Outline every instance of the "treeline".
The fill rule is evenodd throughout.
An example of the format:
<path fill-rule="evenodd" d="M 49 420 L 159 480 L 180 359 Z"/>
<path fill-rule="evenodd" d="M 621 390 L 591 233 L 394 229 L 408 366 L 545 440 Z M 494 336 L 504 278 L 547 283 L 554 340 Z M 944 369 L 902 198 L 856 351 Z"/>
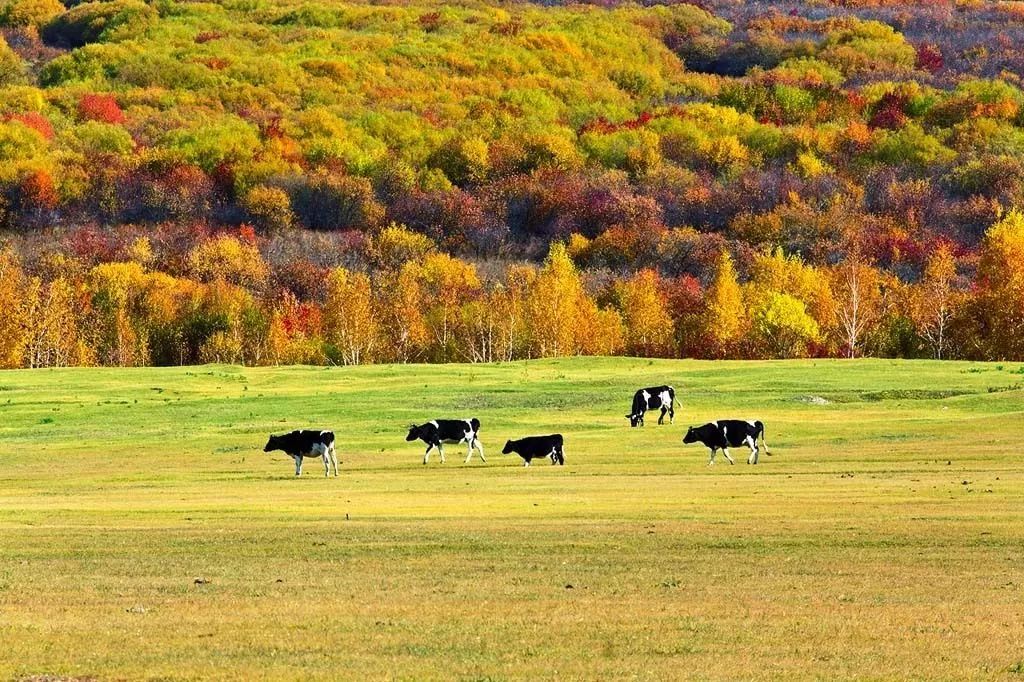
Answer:
<path fill-rule="evenodd" d="M 475 265 L 440 252 L 428 238 L 398 226 L 387 227 L 360 245 L 369 272 L 307 264 L 303 272 L 273 272 L 263 255 L 272 245 L 249 231 L 208 236 L 179 256 L 180 275 L 151 270 L 155 250 L 145 235 L 121 246 L 120 259 L 91 266 L 67 257 L 48 264 L 50 279 L 27 275 L 14 252 L 0 253 L 0 367 L 38 367 L 97 364 L 118 366 L 212 362 L 253 364 L 495 361 L 583 354 L 625 354 L 657 357 L 740 358 L 877 355 L 982 358 L 1024 358 L 1024 214 L 1014 211 L 988 229 L 975 264 L 975 281 L 962 282 L 954 247 L 942 244 L 927 258 L 922 278 L 910 285 L 870 264 L 854 241 L 842 263 L 819 268 L 776 250 L 754 253 L 745 265 L 747 276 L 741 284 L 732 256 L 725 250 L 716 253 L 707 286 L 691 275 L 667 277 L 650 268 L 622 276 L 579 270 L 574 261 L 594 246 L 585 236 L 554 243 L 543 264 L 516 263 Z M 300 300 L 283 281 L 304 279 L 312 297 Z"/>

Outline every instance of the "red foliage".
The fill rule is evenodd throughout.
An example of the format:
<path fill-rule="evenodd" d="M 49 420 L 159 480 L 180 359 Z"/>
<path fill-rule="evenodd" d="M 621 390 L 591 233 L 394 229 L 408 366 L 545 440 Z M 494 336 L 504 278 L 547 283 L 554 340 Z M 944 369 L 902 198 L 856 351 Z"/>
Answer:
<path fill-rule="evenodd" d="M 211 70 L 218 71 L 225 69 L 230 65 L 230 61 L 227 59 L 219 57 L 209 57 L 199 60 L 199 62 Z"/>
<path fill-rule="evenodd" d="M 600 117 L 584 125 L 580 133 L 591 132 L 595 132 L 603 134 L 609 134 L 621 130 L 631 130 L 640 128 L 645 126 L 649 123 L 656 117 L 660 118 L 670 115 L 675 112 L 661 112 L 654 114 L 648 111 L 645 111 L 636 117 L 625 121 L 621 123 L 613 123 L 609 121 L 604 117 Z"/>
<path fill-rule="evenodd" d="M 436 31 L 442 25 L 442 18 L 440 12 L 435 11 L 420 15 L 418 19 L 419 24 L 424 31 L 431 32 Z"/>
<path fill-rule="evenodd" d="M 234 167 L 228 162 L 220 162 L 213 170 L 210 176 L 216 190 L 228 196 L 233 196 L 234 192 L 236 175 Z"/>
<path fill-rule="evenodd" d="M 904 95 L 890 92 L 884 95 L 876 105 L 874 112 L 868 123 L 871 128 L 883 128 L 893 130 L 900 128 L 906 124 L 908 118 L 905 112 L 909 99 Z"/>
<path fill-rule="evenodd" d="M 116 249 L 110 242 L 106 234 L 94 226 L 85 226 L 72 231 L 67 239 L 67 246 L 77 258 L 88 264 L 94 264 L 102 262 L 108 262 L 114 260 Z"/>
<path fill-rule="evenodd" d="M 866 99 L 858 92 L 854 90 L 850 90 L 845 93 L 847 102 L 854 111 L 858 112 L 863 111 L 867 104 Z"/>
<path fill-rule="evenodd" d="M 194 40 L 195 44 L 202 44 L 224 37 L 224 33 L 220 31 L 210 30 L 208 31 L 203 31 L 197 34 Z"/>
<path fill-rule="evenodd" d="M 279 115 L 275 115 L 260 123 L 261 132 L 266 139 L 283 139 L 285 136 L 285 132 L 282 126 L 282 120 Z"/>
<path fill-rule="evenodd" d="M 26 176 L 22 181 L 20 187 L 20 195 L 23 205 L 30 208 L 50 210 L 56 207 L 58 199 L 52 176 L 46 170 L 37 170 Z"/>
<path fill-rule="evenodd" d="M 916 68 L 933 74 L 941 70 L 944 66 L 944 59 L 942 53 L 936 45 L 928 43 L 923 43 L 916 46 Z"/>
<path fill-rule="evenodd" d="M 703 299 L 704 293 L 699 280 L 695 276 L 684 274 L 672 279 L 666 279 L 662 281 L 662 290 L 667 302 L 670 315 L 675 319 L 688 315 L 697 315 L 703 310 Z"/>
<path fill-rule="evenodd" d="M 278 265 L 274 269 L 272 287 L 273 291 L 282 294 L 289 292 L 301 300 L 310 301 L 321 301 L 326 297 L 329 268 L 318 265 L 302 258 L 298 258 Z"/>
<path fill-rule="evenodd" d="M 286 300 L 283 306 L 281 321 L 286 332 L 290 337 L 300 333 L 310 337 L 318 335 L 322 326 L 322 311 L 318 305 L 307 302 L 299 302 L 292 297 L 286 295 Z"/>
<path fill-rule="evenodd" d="M 16 121 L 40 133 L 45 139 L 50 140 L 54 138 L 54 131 L 52 125 L 46 117 L 36 112 L 27 112 L 18 114 L 9 114 L 3 117 L 3 121 Z"/>
<path fill-rule="evenodd" d="M 246 224 L 239 225 L 238 233 L 239 239 L 244 242 L 251 244 L 255 244 L 257 240 L 255 229 L 252 225 Z"/>
<path fill-rule="evenodd" d="M 89 120 L 112 124 L 122 124 L 125 120 L 125 115 L 112 94 L 82 94 L 78 104 L 78 110 L 79 118 L 83 120 Z"/>

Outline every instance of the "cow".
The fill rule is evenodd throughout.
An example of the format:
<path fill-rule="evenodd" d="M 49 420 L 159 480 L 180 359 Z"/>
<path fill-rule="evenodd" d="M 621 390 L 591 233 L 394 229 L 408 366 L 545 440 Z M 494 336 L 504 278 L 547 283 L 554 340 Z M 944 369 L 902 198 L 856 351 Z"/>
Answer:
<path fill-rule="evenodd" d="M 321 457 L 325 470 L 325 477 L 330 476 L 330 464 L 333 464 L 335 477 L 338 477 L 338 462 L 335 451 L 335 434 L 331 431 L 298 430 L 279 436 L 271 435 L 264 449 L 264 453 L 279 450 L 283 451 L 295 461 L 295 476 L 301 476 L 303 457 Z"/>
<path fill-rule="evenodd" d="M 531 460 L 549 457 L 553 465 L 555 464 L 564 465 L 563 438 L 562 434 L 554 434 L 543 436 L 533 436 L 515 440 L 507 440 L 501 454 L 517 453 L 524 461 L 524 466 L 530 466 Z"/>
<path fill-rule="evenodd" d="M 708 466 L 713 465 L 717 450 L 722 449 L 727 460 L 732 464 L 735 464 L 728 451 L 728 447 L 737 447 L 742 444 L 746 444 L 751 450 L 747 460 L 748 464 L 758 464 L 759 449 L 756 440 L 760 438 L 766 454 L 770 455 L 764 437 L 764 424 L 760 421 L 728 420 L 719 420 L 696 427 L 690 427 L 683 439 L 684 443 L 688 444 L 700 442 L 711 450 Z"/>
<path fill-rule="evenodd" d="M 479 419 L 474 418 L 467 420 L 460 420 L 438 419 L 427 422 L 421 425 L 410 425 L 406 440 L 410 442 L 419 439 L 428 445 L 424 455 L 423 464 L 427 465 L 430 452 L 436 446 L 440 453 L 441 463 L 446 462 L 442 443 L 457 444 L 468 443 L 468 451 L 465 463 L 469 462 L 473 454 L 474 447 L 478 450 L 481 460 L 486 463 L 483 447 L 478 438 L 480 426 Z"/>
<path fill-rule="evenodd" d="M 649 409 L 653 410 L 660 408 L 661 411 L 658 424 L 663 424 L 664 415 L 668 412 L 670 419 L 670 424 L 674 422 L 675 391 L 673 387 L 665 385 L 640 389 L 634 394 L 631 411 L 625 418 L 630 419 L 631 427 L 644 426 L 644 413 Z"/>

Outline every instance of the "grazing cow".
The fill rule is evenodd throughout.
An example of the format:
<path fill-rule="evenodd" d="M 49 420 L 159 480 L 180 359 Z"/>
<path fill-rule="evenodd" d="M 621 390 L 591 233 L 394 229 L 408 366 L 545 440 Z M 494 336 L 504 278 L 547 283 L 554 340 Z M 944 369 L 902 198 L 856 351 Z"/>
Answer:
<path fill-rule="evenodd" d="M 630 414 L 625 416 L 630 420 L 631 427 L 644 426 L 644 413 L 648 410 L 661 409 L 658 425 L 663 424 L 664 415 L 668 412 L 670 419 L 670 423 L 674 423 L 675 392 L 672 386 L 663 386 L 644 388 L 637 391 L 634 395 Z"/>
<path fill-rule="evenodd" d="M 515 440 L 508 440 L 503 449 L 502 454 L 517 453 L 524 461 L 524 466 L 530 466 L 531 460 L 550 457 L 552 464 L 564 465 L 563 438 L 562 434 L 554 434 L 543 436 L 533 436 Z"/>
<path fill-rule="evenodd" d="M 730 464 L 735 464 L 728 451 L 728 447 L 736 447 L 745 443 L 751 450 L 747 460 L 748 464 L 757 464 L 759 452 L 757 441 L 759 436 L 766 453 L 770 455 L 764 437 L 764 424 L 760 421 L 728 420 L 719 420 L 696 427 L 690 427 L 683 439 L 684 443 L 688 444 L 700 442 L 711 450 L 709 465 L 713 465 L 717 451 L 720 447 Z"/>
<path fill-rule="evenodd" d="M 333 464 L 335 477 L 338 477 L 338 462 L 335 451 L 335 434 L 331 431 L 297 430 L 280 436 L 270 435 L 263 452 L 270 452 L 276 450 L 282 450 L 295 461 L 295 476 L 301 476 L 303 457 L 321 457 L 325 468 L 325 477 L 330 475 L 330 464 Z"/>
<path fill-rule="evenodd" d="M 418 426 L 414 424 L 410 426 L 406 441 L 412 441 L 420 439 L 428 445 L 422 462 L 427 465 L 430 451 L 436 446 L 439 450 L 442 463 L 446 462 L 442 443 L 457 444 L 468 443 L 468 451 L 465 463 L 469 462 L 472 456 L 474 447 L 478 450 L 481 460 L 486 463 L 483 447 L 478 438 L 480 423 L 478 419 L 473 418 L 468 420 L 451 420 L 439 419 L 430 421 Z"/>

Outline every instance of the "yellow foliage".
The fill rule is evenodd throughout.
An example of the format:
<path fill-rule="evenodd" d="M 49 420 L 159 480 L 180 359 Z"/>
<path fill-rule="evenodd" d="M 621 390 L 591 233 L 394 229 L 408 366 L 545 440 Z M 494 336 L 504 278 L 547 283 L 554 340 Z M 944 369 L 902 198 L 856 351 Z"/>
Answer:
<path fill-rule="evenodd" d="M 665 301 L 658 287 L 658 276 L 653 270 L 645 269 L 636 273 L 633 277 L 617 284 L 616 291 L 625 331 L 625 347 L 628 354 L 639 356 L 665 356 L 672 353 L 673 322 L 666 307 Z"/>
<path fill-rule="evenodd" d="M 12 253 L 0 250 L 0 308 L 3 312 L 0 316 L 0 369 L 17 368 L 23 366 L 23 354 L 26 341 L 25 292 L 27 282 L 17 257 Z"/>
<path fill-rule="evenodd" d="M 376 359 L 374 355 L 379 340 L 380 330 L 369 279 L 364 273 L 353 273 L 343 268 L 337 268 L 329 274 L 327 296 L 324 306 L 324 331 L 325 341 L 332 346 L 337 357 L 343 365 L 356 365 L 372 362 Z"/>
<path fill-rule="evenodd" d="M 738 282 L 732 258 L 726 251 L 722 251 L 717 259 L 714 276 L 706 294 L 706 306 L 702 325 L 713 346 L 709 351 L 713 354 L 724 355 L 729 351 L 733 344 L 737 342 L 745 330 L 747 319 L 740 286 Z"/>
<path fill-rule="evenodd" d="M 188 264 L 191 272 L 199 281 L 210 282 L 221 280 L 248 288 L 261 288 L 266 282 L 268 275 L 268 268 L 256 246 L 227 235 L 221 235 L 202 242 L 193 248 L 188 257 Z"/>
<path fill-rule="evenodd" d="M 392 223 L 368 240 L 366 248 L 367 255 L 376 266 L 386 269 L 399 269 L 406 261 L 419 261 L 436 247 L 430 238 L 426 236 L 408 229 L 403 225 Z"/>

